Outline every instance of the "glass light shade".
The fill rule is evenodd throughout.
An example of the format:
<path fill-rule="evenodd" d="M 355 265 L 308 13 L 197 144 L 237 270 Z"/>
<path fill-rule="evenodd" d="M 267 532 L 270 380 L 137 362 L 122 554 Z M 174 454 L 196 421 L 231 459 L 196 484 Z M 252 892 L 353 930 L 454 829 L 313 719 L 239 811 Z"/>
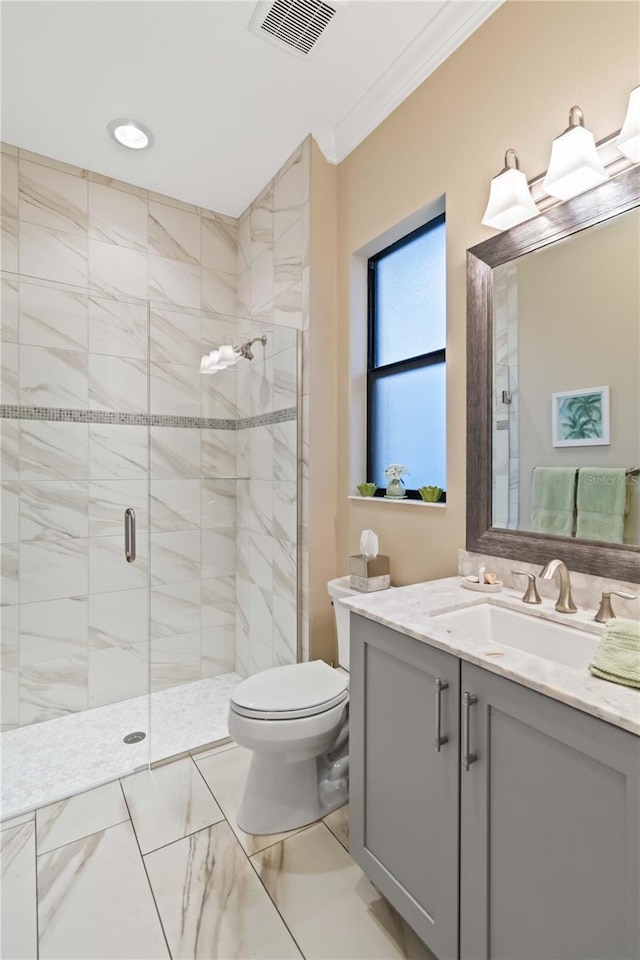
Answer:
<path fill-rule="evenodd" d="M 580 125 L 575 125 L 553 140 L 550 162 L 542 187 L 550 195 L 565 200 L 577 195 L 607 180 L 609 176 L 598 156 L 593 134 Z"/>
<path fill-rule="evenodd" d="M 491 180 L 489 201 L 482 220 L 482 224 L 500 230 L 504 230 L 530 219 L 538 214 L 538 210 L 532 198 L 525 174 L 521 170 L 514 168 L 507 168 Z"/>
<path fill-rule="evenodd" d="M 634 163 L 640 162 L 640 85 L 631 91 L 627 113 L 622 129 L 616 141 L 616 149 Z"/>

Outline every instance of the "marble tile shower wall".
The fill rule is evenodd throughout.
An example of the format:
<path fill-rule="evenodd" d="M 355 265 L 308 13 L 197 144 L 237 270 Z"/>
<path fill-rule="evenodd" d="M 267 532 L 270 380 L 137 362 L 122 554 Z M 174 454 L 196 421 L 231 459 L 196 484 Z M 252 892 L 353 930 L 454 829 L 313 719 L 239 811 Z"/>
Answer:
<path fill-rule="evenodd" d="M 249 317 L 247 330 L 255 336 L 265 328 L 273 330 L 273 348 L 268 343 L 264 361 L 244 370 L 238 391 L 239 415 L 245 416 L 295 405 L 298 382 L 295 330 L 301 352 L 302 399 L 300 433 L 295 419 L 238 433 L 238 473 L 250 475 L 251 480 L 239 484 L 237 495 L 238 526 L 237 567 L 236 670 L 245 675 L 269 666 L 296 662 L 297 609 L 300 613 L 301 657 L 308 660 L 307 578 L 308 574 L 306 506 L 308 499 L 308 387 L 306 351 L 309 322 L 308 296 L 310 272 L 309 257 L 310 143 L 308 139 L 294 153 L 238 221 L 238 310 Z M 301 521 L 298 525 L 297 496 L 301 503 Z"/>
<path fill-rule="evenodd" d="M 267 334 L 268 342 L 253 362 L 239 371 L 238 390 L 239 413 L 241 417 L 254 417 L 277 410 L 288 411 L 280 422 L 263 424 L 237 431 L 237 456 L 238 474 L 247 478 L 238 481 L 236 541 L 236 671 L 245 676 L 269 667 L 296 662 L 297 614 L 297 419 L 292 415 L 297 403 L 297 351 L 295 330 L 273 326 Z"/>
<path fill-rule="evenodd" d="M 2 418 L 2 728 L 6 729 L 138 695 L 148 690 L 147 622 L 151 610 L 151 686 L 155 689 L 234 670 L 236 481 L 220 478 L 236 476 L 236 384 L 233 378 L 197 376 L 200 353 L 237 332 L 237 221 L 3 144 L 2 159 L 2 405 L 45 408 L 36 416 Z M 138 561 L 130 566 L 122 561 L 122 505 L 134 506 L 138 516 Z M 151 593 L 148 597 L 148 531 L 152 547 Z M 151 516 L 147 515 L 147 477 L 151 487 Z M 145 416 L 150 401 L 150 445 Z"/>

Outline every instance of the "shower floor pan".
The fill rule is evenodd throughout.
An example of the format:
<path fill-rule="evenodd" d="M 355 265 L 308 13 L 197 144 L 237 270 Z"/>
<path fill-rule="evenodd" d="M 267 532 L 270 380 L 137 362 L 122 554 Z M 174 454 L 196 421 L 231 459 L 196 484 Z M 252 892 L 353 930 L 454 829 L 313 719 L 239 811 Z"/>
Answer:
<path fill-rule="evenodd" d="M 242 679 L 237 673 L 231 673 L 170 688 L 151 695 L 131 699 L 4 732 L 0 739 L 2 778 L 0 801 L 0 816 L 5 819 L 110 781 L 153 763 L 228 737 L 227 718 L 230 695 Z M 133 743 L 123 743 L 123 737 L 134 732 L 143 732 L 146 738 Z"/>

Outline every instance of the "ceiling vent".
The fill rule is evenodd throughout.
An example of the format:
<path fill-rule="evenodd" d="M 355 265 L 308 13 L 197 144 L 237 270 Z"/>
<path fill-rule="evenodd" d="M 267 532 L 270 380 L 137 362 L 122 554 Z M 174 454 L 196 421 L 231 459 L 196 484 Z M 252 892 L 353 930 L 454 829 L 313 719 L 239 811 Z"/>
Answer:
<path fill-rule="evenodd" d="M 249 28 L 253 33 L 302 59 L 307 59 L 315 49 L 318 42 L 337 13 L 337 7 L 319 0 L 268 0 L 265 2 L 259 2 L 249 24 Z"/>

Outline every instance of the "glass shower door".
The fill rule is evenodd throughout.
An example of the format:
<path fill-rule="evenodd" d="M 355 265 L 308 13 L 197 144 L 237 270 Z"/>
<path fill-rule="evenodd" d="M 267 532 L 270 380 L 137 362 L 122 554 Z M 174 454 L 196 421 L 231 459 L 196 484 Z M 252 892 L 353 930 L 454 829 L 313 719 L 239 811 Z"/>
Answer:
<path fill-rule="evenodd" d="M 258 670 L 297 660 L 297 453 L 298 365 L 296 331 L 263 323 L 202 313 L 159 309 L 152 305 L 150 316 L 150 592 L 151 763 L 227 738 L 228 699 L 242 678 Z M 253 344 L 254 360 L 245 359 L 213 375 L 199 374 L 200 358 L 222 344 L 238 345 L 265 335 L 266 343 Z"/>
<path fill-rule="evenodd" d="M 215 403 L 211 403 L 211 377 L 200 377 L 200 357 L 221 342 L 237 342 L 237 320 L 220 318 L 195 311 L 163 308 L 153 304 L 150 315 L 150 661 L 151 761 L 157 761 L 226 737 L 226 709 L 230 692 L 240 679 L 235 673 L 236 451 L 235 376 L 216 382 Z"/>
<path fill-rule="evenodd" d="M 2 528 L 3 578 L 2 601 L 2 816 L 20 812 L 134 771 L 148 762 L 148 737 L 125 744 L 127 734 L 148 731 L 149 658 L 148 653 L 148 303 L 90 294 L 88 288 L 55 282 L 39 276 L 3 274 L 2 409 Z M 129 559 L 125 554 L 125 510 L 136 511 L 135 559 L 132 525 L 129 521 Z"/>

